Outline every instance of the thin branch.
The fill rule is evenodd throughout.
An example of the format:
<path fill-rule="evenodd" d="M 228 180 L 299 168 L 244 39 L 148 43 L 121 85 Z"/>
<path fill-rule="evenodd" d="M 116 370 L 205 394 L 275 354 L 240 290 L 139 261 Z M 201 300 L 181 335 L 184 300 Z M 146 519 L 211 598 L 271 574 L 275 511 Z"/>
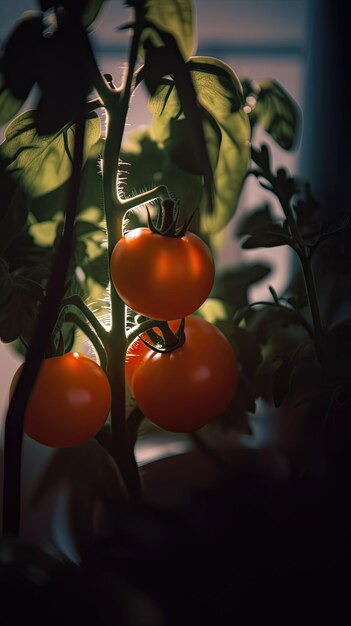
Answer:
<path fill-rule="evenodd" d="M 105 348 L 109 343 L 109 333 L 99 321 L 95 315 L 85 303 L 79 295 L 72 295 L 67 297 L 62 300 L 62 309 L 72 306 L 78 309 L 86 318 L 94 329 L 101 342 Z"/>
<path fill-rule="evenodd" d="M 249 309 L 255 306 L 261 305 L 270 307 L 281 310 L 289 315 L 295 319 L 295 321 L 300 323 L 305 329 L 308 333 L 311 338 L 313 338 L 314 334 L 313 328 L 305 318 L 299 313 L 295 310 L 282 305 L 275 302 L 265 301 L 256 301 L 258 302 L 251 303 L 244 309 Z"/>
<path fill-rule="evenodd" d="M 160 185 L 150 190 L 137 195 L 127 199 L 119 199 L 120 205 L 123 209 L 124 213 L 128 211 L 142 205 L 153 201 L 157 199 L 161 199 L 162 200 L 167 199 L 170 197 L 168 189 L 165 185 Z"/>
<path fill-rule="evenodd" d="M 84 322 L 79 316 L 72 312 L 68 312 L 65 316 L 65 320 L 74 323 L 86 336 L 92 344 L 99 358 L 100 364 L 103 369 L 106 370 L 107 363 L 107 359 L 105 350 L 97 335 L 88 323 Z"/>
<path fill-rule="evenodd" d="M 149 319 L 134 327 L 127 333 L 127 337 L 128 343 L 132 343 L 132 341 L 138 337 L 138 336 L 151 330 L 155 327 L 159 327 L 160 329 L 160 322 L 156 320 L 150 319 Z"/>

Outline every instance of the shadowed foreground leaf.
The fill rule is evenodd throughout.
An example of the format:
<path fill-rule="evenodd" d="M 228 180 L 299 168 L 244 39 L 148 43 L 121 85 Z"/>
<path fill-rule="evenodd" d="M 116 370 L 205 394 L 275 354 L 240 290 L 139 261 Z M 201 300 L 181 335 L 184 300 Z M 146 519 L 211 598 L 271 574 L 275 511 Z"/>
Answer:
<path fill-rule="evenodd" d="M 14 179 L 30 198 L 34 198 L 49 193 L 70 179 L 75 130 L 73 124 L 68 124 L 60 131 L 52 135 L 39 136 L 33 117 L 33 111 L 27 111 L 15 119 L 6 129 L 4 142 L 0 146 L 0 155 L 6 165 L 6 172 L 13 175 Z M 96 114 L 91 114 L 86 123 L 86 129 L 84 151 L 84 161 L 86 160 L 92 147 L 100 139 L 100 121 Z"/>
<path fill-rule="evenodd" d="M 125 487 L 119 471 L 112 458 L 96 440 L 91 440 L 86 443 L 76 447 L 57 450 L 53 455 L 33 491 L 32 500 L 33 507 L 38 505 L 41 500 L 62 486 L 66 486 L 68 490 L 68 500 L 69 520 L 74 540 L 80 553 L 92 545 L 97 530 L 94 526 L 94 517 L 97 505 L 102 505 L 111 525 L 127 498 Z"/>

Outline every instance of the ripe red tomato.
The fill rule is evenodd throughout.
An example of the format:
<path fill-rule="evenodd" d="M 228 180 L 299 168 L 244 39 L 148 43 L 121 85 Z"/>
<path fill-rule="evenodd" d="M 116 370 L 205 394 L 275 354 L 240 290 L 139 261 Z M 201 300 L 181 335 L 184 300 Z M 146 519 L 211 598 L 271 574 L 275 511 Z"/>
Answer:
<path fill-rule="evenodd" d="M 168 237 L 154 233 L 149 228 L 138 228 L 129 232 L 117 242 L 110 259 L 111 277 L 116 290 L 124 302 L 135 311 L 148 317 L 159 320 L 170 320 L 184 317 L 196 311 L 207 298 L 212 288 L 214 277 L 214 262 L 208 246 L 195 234 L 188 232 L 181 238 Z"/>
<path fill-rule="evenodd" d="M 24 432 L 32 438 L 43 444 L 57 448 L 70 447 L 84 442 L 94 436 L 101 428 L 107 419 L 111 405 L 111 391 L 108 379 L 104 371 L 95 361 L 84 355 L 74 352 L 44 360 L 33 388 L 27 406 L 24 421 Z M 20 375 L 18 370 L 13 380 Z"/>
<path fill-rule="evenodd" d="M 199 317 L 191 316 L 185 320 L 185 344 L 170 353 L 158 353 L 148 348 L 138 339 L 129 346 L 126 359 L 126 376 L 139 408 L 148 419 L 164 429 L 175 432 L 192 432 L 212 420 L 225 410 L 231 401 L 237 385 L 237 360 L 229 342 L 219 329 Z"/>

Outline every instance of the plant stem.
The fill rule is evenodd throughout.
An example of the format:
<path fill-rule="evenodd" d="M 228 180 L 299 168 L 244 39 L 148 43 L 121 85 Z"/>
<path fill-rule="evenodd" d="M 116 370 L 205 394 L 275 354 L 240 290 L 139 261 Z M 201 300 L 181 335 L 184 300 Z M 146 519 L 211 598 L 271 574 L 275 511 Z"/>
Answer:
<path fill-rule="evenodd" d="M 136 22 L 130 51 L 128 71 L 125 83 L 121 90 L 109 90 L 109 101 L 105 102 L 108 116 L 108 127 L 103 160 L 103 175 L 105 210 L 108 241 L 108 262 L 118 240 L 122 234 L 122 227 L 123 215 L 126 207 L 117 195 L 118 175 L 118 165 L 125 123 L 129 105 L 134 69 L 136 63 L 141 33 L 141 25 Z M 112 393 L 111 420 L 111 448 L 113 456 L 119 465 L 123 474 L 125 475 L 125 383 L 124 363 L 127 344 L 125 334 L 125 306 L 115 290 L 111 280 L 111 326 L 107 350 L 107 372 L 110 382 Z M 127 484 L 129 478 L 124 476 Z"/>
<path fill-rule="evenodd" d="M 167 187 L 161 186 L 132 198 L 127 199 L 121 198 L 118 192 L 118 167 L 125 124 L 133 85 L 134 75 L 142 29 L 142 24 L 137 12 L 130 51 L 127 76 L 124 84 L 118 89 L 110 88 L 101 78 L 95 63 L 95 86 L 106 107 L 107 117 L 107 131 L 103 159 L 103 181 L 105 214 L 107 230 L 108 248 L 108 264 L 115 246 L 123 233 L 123 220 L 125 212 L 140 205 L 160 197 L 168 197 Z M 135 492 L 135 485 L 139 480 L 136 464 L 132 464 L 130 445 L 127 446 L 125 404 L 125 357 L 127 345 L 125 333 L 125 305 L 115 290 L 110 276 L 111 288 L 110 300 L 111 308 L 111 327 L 104 344 L 107 352 L 107 370 L 112 392 L 111 421 L 111 446 L 110 450 L 122 473 L 126 484 Z"/>
<path fill-rule="evenodd" d="M 106 349 L 109 341 L 109 333 L 99 321 L 94 314 L 85 303 L 79 295 L 73 295 L 67 297 L 62 300 L 62 309 L 72 306 L 79 310 L 86 318 L 94 329 L 101 342 Z"/>
<path fill-rule="evenodd" d="M 256 176 L 262 174 L 271 185 L 271 189 L 277 197 L 281 205 L 283 211 L 288 223 L 292 237 L 296 244 L 295 249 L 299 257 L 301 263 L 305 284 L 310 309 L 312 318 L 315 344 L 317 357 L 322 368 L 322 373 L 324 368 L 324 332 L 320 312 L 315 282 L 311 262 L 310 249 L 306 247 L 295 220 L 293 212 L 290 205 L 290 198 L 281 187 L 278 180 L 270 170 L 258 170 L 253 172 Z"/>
<path fill-rule="evenodd" d="M 296 311 L 285 306 L 274 302 L 264 301 L 257 301 L 250 304 L 244 309 L 249 309 L 255 306 L 261 305 L 270 307 L 275 308 L 281 310 L 288 315 L 295 319 L 295 321 L 301 324 L 306 330 L 310 337 L 313 337 L 314 329 L 304 317 Z"/>
<path fill-rule="evenodd" d="M 81 329 L 82 331 L 91 342 L 99 358 L 100 366 L 106 371 L 107 362 L 106 353 L 103 346 L 100 341 L 98 337 L 92 328 L 77 315 L 69 311 L 65 316 L 65 320 L 74 323 L 77 327 Z"/>
<path fill-rule="evenodd" d="M 288 197 L 283 193 L 277 184 L 275 179 L 272 175 L 269 180 L 279 200 L 288 223 L 293 238 L 298 246 L 297 251 L 301 264 L 306 288 L 307 295 L 313 323 L 315 343 L 317 356 L 320 364 L 323 365 L 324 359 L 324 333 L 321 318 L 316 288 L 309 251 L 304 244 L 303 238 L 301 236 L 292 211 Z"/>
<path fill-rule="evenodd" d="M 147 319 L 141 323 L 136 326 L 132 328 L 132 330 L 128 332 L 127 337 L 128 343 L 130 344 L 137 337 L 141 334 L 145 333 L 151 330 L 155 327 L 160 327 L 160 322 L 156 320 L 151 319 Z"/>
<path fill-rule="evenodd" d="M 74 225 L 83 159 L 83 152 L 85 128 L 85 111 L 82 105 L 82 113 L 75 121 L 75 136 L 73 160 L 65 222 L 63 233 L 55 259 L 46 295 L 32 342 L 29 348 L 22 372 L 10 403 L 6 418 L 5 435 L 4 470 L 3 521 L 3 533 L 19 534 L 20 525 L 21 467 L 21 460 L 24 414 L 33 384 L 39 371 L 46 347 L 56 323 L 64 291 L 66 278 L 71 258 L 74 238 Z"/>
<path fill-rule="evenodd" d="M 322 367 L 324 363 L 324 332 L 320 314 L 319 304 L 318 301 L 316 287 L 310 258 L 307 258 L 305 254 L 298 255 L 299 256 L 303 272 L 305 283 L 314 330 L 315 342 L 317 357 Z"/>

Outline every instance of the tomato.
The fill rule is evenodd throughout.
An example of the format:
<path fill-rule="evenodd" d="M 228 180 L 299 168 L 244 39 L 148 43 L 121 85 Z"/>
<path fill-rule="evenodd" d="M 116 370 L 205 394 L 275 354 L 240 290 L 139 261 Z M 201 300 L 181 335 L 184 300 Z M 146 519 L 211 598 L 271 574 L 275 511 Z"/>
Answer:
<path fill-rule="evenodd" d="M 43 444 L 57 448 L 68 447 L 80 444 L 94 436 L 101 428 L 108 417 L 111 405 L 111 391 L 108 379 L 104 371 L 95 361 L 84 355 L 75 352 L 47 359 L 43 361 L 28 402 L 24 420 L 24 432 L 32 438 Z M 19 369 L 15 375 L 14 379 L 19 376 Z"/>
<path fill-rule="evenodd" d="M 126 364 L 127 380 L 138 405 L 143 414 L 151 421 L 164 429 L 175 432 L 192 432 L 215 418 L 227 408 L 233 397 L 237 383 L 237 360 L 230 344 L 220 330 L 208 322 L 196 316 L 191 316 L 185 319 L 185 344 L 170 353 L 158 353 L 148 348 L 138 339 L 133 342 L 127 351 Z"/>
<path fill-rule="evenodd" d="M 207 245 L 193 233 L 187 232 L 182 238 L 173 238 L 154 233 L 149 229 L 144 227 L 132 230 L 118 241 L 112 253 L 110 261 L 111 278 L 116 290 L 124 302 L 135 311 L 148 317 L 159 320 L 170 320 L 184 317 L 196 311 L 208 297 L 213 285 L 215 268 L 211 253 Z"/>

